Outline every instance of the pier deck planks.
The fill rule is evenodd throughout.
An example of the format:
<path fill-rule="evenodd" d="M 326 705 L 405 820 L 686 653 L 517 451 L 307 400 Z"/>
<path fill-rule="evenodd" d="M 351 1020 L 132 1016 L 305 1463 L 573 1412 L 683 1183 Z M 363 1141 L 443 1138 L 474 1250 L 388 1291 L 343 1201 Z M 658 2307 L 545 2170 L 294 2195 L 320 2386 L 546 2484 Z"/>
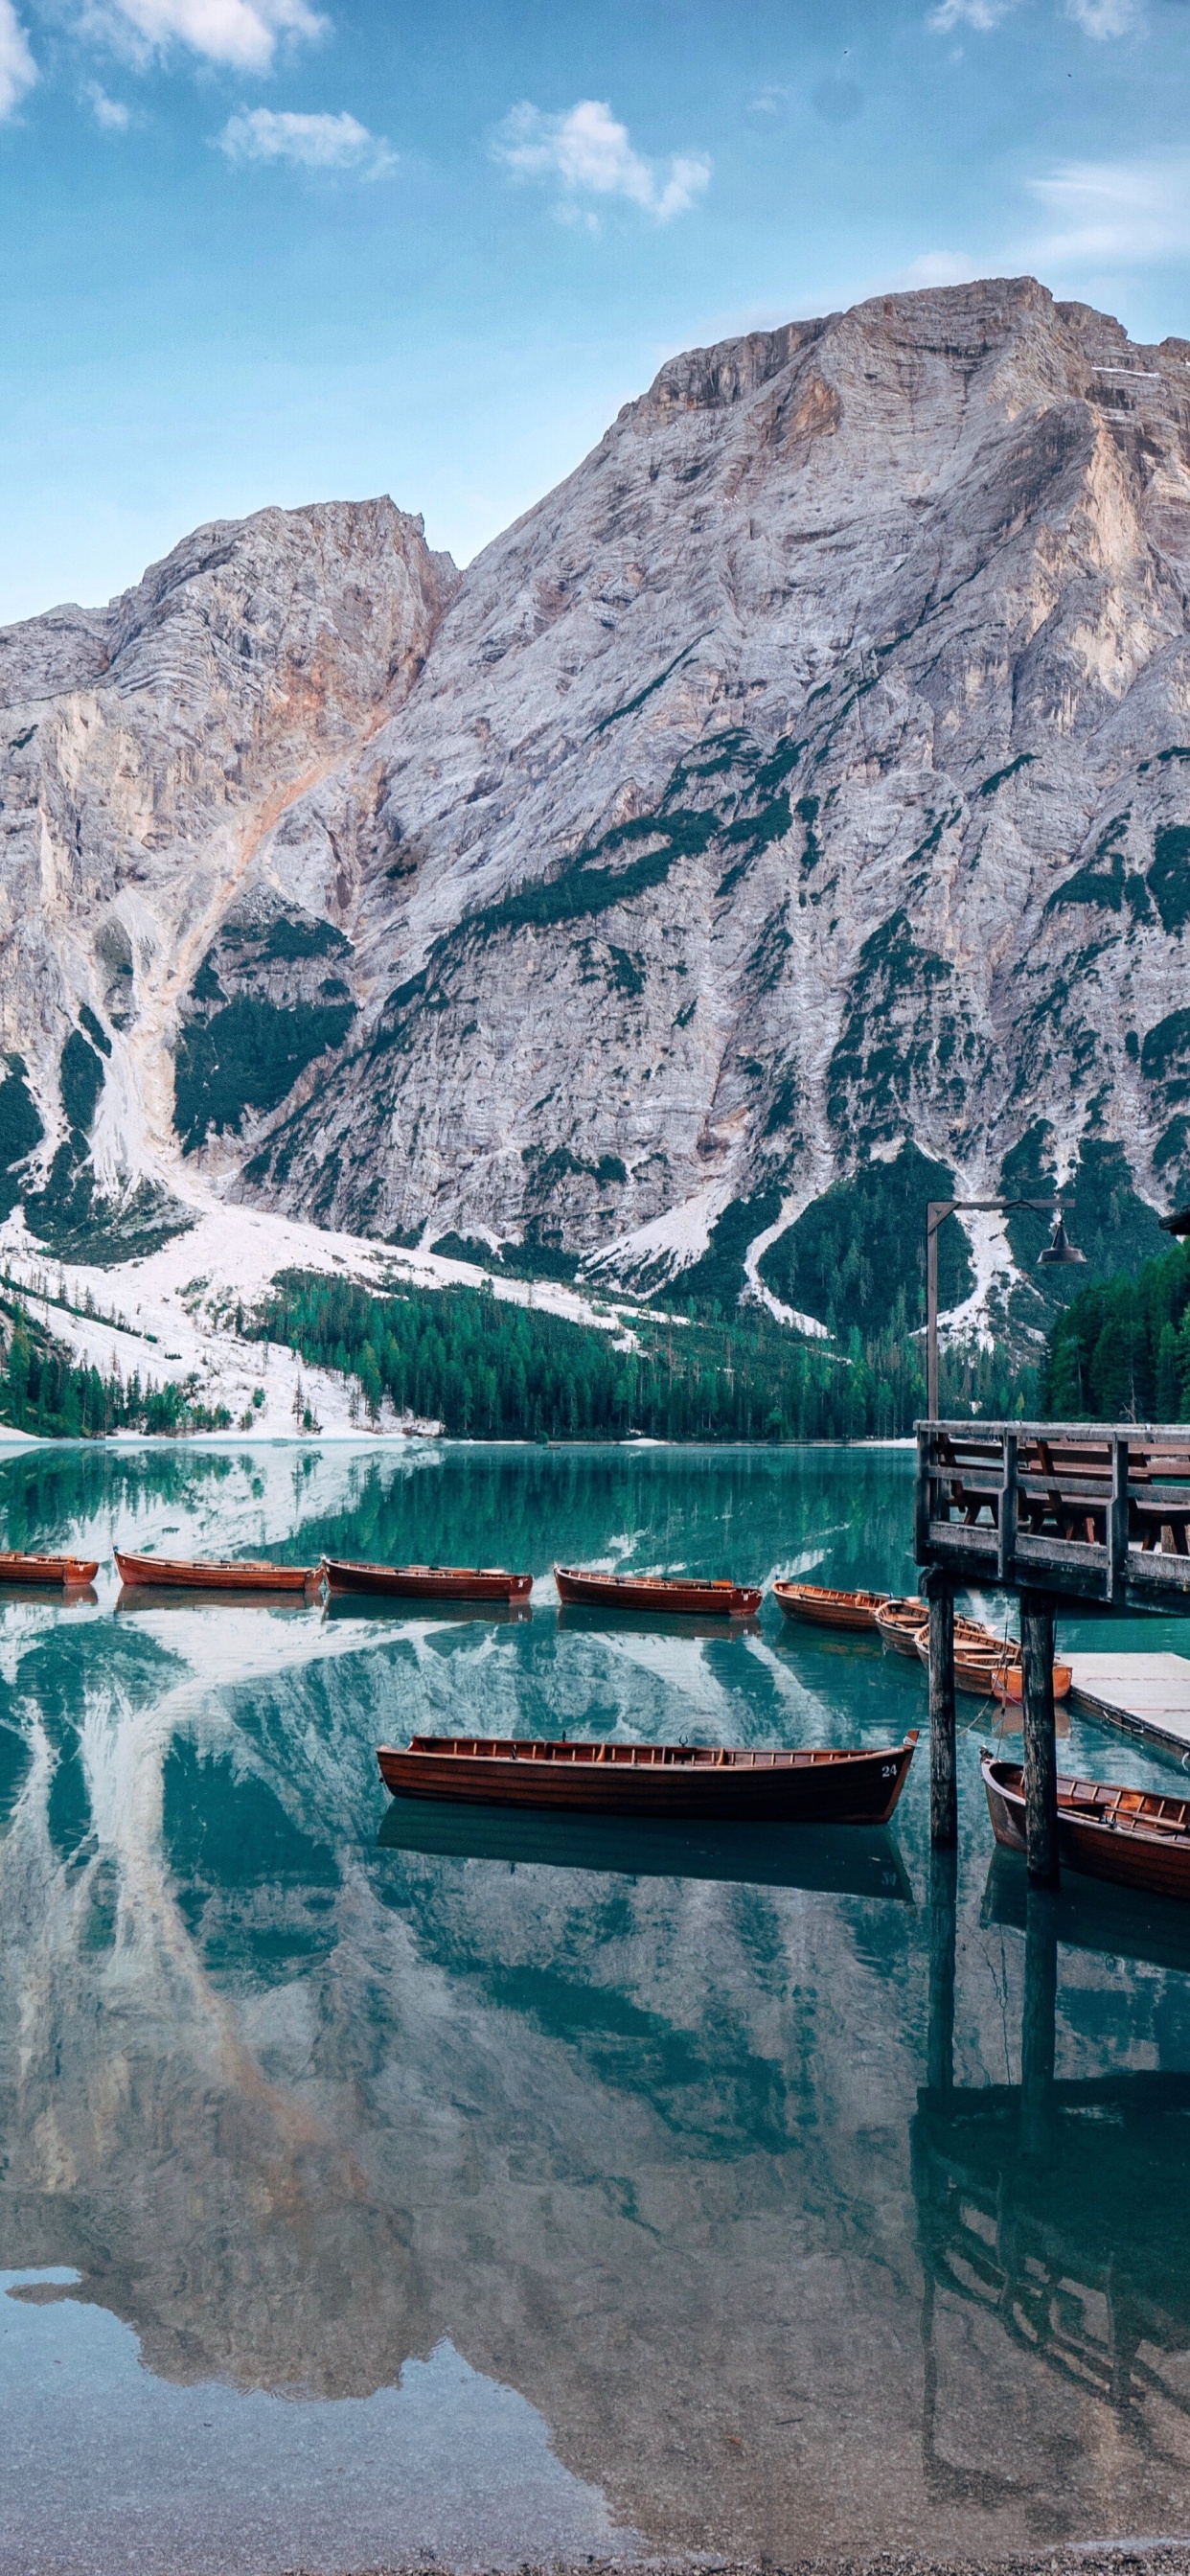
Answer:
<path fill-rule="evenodd" d="M 1171 1651 L 1154 1652 L 1072 1653 L 1066 1659 L 1072 1667 L 1072 1703 L 1128 1731 L 1185 1752 L 1190 1752 L 1190 1657 Z"/>

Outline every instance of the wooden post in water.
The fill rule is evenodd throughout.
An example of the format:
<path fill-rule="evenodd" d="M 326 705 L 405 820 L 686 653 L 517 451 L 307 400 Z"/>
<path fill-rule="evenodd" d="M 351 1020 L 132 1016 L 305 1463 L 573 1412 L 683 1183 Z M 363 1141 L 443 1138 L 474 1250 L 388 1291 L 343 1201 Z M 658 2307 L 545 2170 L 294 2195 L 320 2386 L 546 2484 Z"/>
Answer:
<path fill-rule="evenodd" d="M 934 1848 L 952 1847 L 957 1841 L 957 1800 L 953 1585 L 948 1573 L 935 1568 L 926 1575 L 925 1589 L 929 1610 L 930 1828 Z"/>
<path fill-rule="evenodd" d="M 1021 1594 L 1021 1627 L 1023 1686 L 1024 1779 L 1027 1867 L 1030 1880 L 1040 1886 L 1056 1886 L 1059 1875 L 1057 1823 L 1056 1742 L 1053 1687 L 1054 1615 L 1052 1598 L 1044 1593 L 1025 1589 Z"/>
<path fill-rule="evenodd" d="M 957 1857 L 954 1846 L 935 1848 L 930 1857 L 929 1888 L 929 1970 L 927 2059 L 927 2083 L 933 2094 L 946 2095 L 953 2090 L 953 2067 L 956 1970 Z"/>

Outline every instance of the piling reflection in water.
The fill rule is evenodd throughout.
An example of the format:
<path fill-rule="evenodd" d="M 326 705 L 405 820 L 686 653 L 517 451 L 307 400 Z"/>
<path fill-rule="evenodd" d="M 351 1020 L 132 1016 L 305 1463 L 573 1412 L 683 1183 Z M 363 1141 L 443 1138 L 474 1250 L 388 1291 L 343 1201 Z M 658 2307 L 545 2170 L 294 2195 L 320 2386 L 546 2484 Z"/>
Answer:
<path fill-rule="evenodd" d="M 1090 2079 L 1060 2079 L 1055 2074 L 1058 1942 L 1093 1923 L 1089 1891 L 1058 1892 L 1027 1884 L 1024 1862 L 997 1853 L 984 1902 L 984 1918 L 1025 1928 L 1020 2085 L 957 2086 L 953 2078 L 956 1914 L 952 1854 L 933 1853 L 932 1870 L 928 2080 L 912 2124 L 912 2180 L 923 2276 L 923 2467 L 929 2494 L 986 2507 L 1026 2497 L 1060 2529 L 1060 2443 L 1030 2457 L 1009 2437 L 1006 2423 L 988 2424 L 980 2458 L 949 2453 L 940 2428 L 948 2411 L 944 2361 L 939 2353 L 940 2302 L 994 2320 L 996 2331 L 1078 2397 L 1093 2396 L 1169 2467 L 1182 2468 L 1182 2444 L 1169 2442 L 1169 2418 L 1190 2419 L 1190 2212 L 1184 2182 L 1190 2121 L 1190 2073 L 1137 2072 Z M 1156 1926 L 1157 1957 L 1190 1967 L 1190 1934 Z M 1116 1929 L 1145 1945 L 1140 1906 L 1117 1909 Z M 1153 1958 L 1151 1908 L 1144 1957 Z"/>

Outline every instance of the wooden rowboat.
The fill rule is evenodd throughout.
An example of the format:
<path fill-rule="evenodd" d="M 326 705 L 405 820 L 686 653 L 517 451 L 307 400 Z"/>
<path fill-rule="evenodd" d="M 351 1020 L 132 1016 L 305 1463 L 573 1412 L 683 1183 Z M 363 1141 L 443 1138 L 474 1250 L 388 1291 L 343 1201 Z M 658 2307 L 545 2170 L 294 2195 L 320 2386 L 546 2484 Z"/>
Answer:
<path fill-rule="evenodd" d="M 956 1619 L 954 1659 L 955 1688 L 971 1696 L 1000 1699 L 1019 1706 L 1022 1700 L 1023 1674 L 1020 1643 L 1010 1639 L 985 1641 L 988 1632 L 978 1630 L 975 1623 L 962 1623 L 975 1633 L 961 1637 Z M 1071 1667 L 1055 1662 L 1053 1669 L 1054 1700 L 1061 1701 L 1069 1694 L 1072 1680 Z M 928 1669 L 929 1657 L 928 1629 L 923 1629 L 915 1645 L 920 1660 Z"/>
<path fill-rule="evenodd" d="M 98 1560 L 85 1560 L 70 1556 L 46 1556 L 26 1554 L 18 1551 L 1 1551 L 0 1556 L 0 1583 L 14 1583 L 69 1587 L 90 1584 L 98 1570 Z"/>
<path fill-rule="evenodd" d="M 928 1628 L 928 1605 L 916 1596 L 889 1600 L 876 1615 L 875 1624 L 884 1644 L 892 1650 L 913 1658 L 917 1652 L 917 1639 L 924 1626 Z"/>
<path fill-rule="evenodd" d="M 762 1588 L 739 1585 L 729 1581 L 604 1574 L 555 1565 L 553 1571 L 560 1599 L 564 1604 L 637 1611 L 648 1610 L 732 1618 L 753 1616 L 761 1605 Z"/>
<path fill-rule="evenodd" d="M 413 1564 L 400 1566 L 326 1559 L 323 1566 L 329 1592 L 457 1601 L 524 1602 L 531 1591 L 532 1576 L 494 1568 L 471 1568 Z"/>
<path fill-rule="evenodd" d="M 786 1616 L 796 1617 L 822 1625 L 850 1630 L 872 1629 L 891 1596 L 868 1590 L 848 1591 L 778 1580 L 773 1585 L 774 1596 Z"/>
<path fill-rule="evenodd" d="M 300 1592 L 317 1581 L 321 1569 L 289 1566 L 256 1561 L 171 1560 L 153 1555 L 139 1555 L 117 1550 L 114 1558 L 124 1586 L 144 1585 L 185 1590 Z"/>
<path fill-rule="evenodd" d="M 913 1729 L 899 1746 L 872 1751 L 831 1749 L 756 1751 L 729 1748 L 415 1735 L 407 1748 L 379 1747 L 377 1757 L 382 1779 L 394 1795 L 615 1815 L 795 1823 L 873 1824 L 886 1821 L 898 1802 L 917 1739 Z"/>
<path fill-rule="evenodd" d="M 993 1679 L 993 1691 L 997 1699 L 1012 1706 L 1023 1707 L 1023 1668 L 1019 1660 L 998 1666 Z M 1069 1694 L 1072 1682 L 1072 1667 L 1056 1662 L 1053 1667 L 1053 1690 L 1055 1701 L 1064 1700 Z"/>
<path fill-rule="evenodd" d="M 1064 1865 L 1101 1879 L 1159 1894 L 1190 1899 L 1190 1799 L 1059 1775 L 1057 1783 L 1059 1859 Z M 1026 1849 L 1023 1766 L 997 1758 L 985 1749 L 980 1760 L 994 1835 L 1001 1848 L 1022 1852 Z"/>

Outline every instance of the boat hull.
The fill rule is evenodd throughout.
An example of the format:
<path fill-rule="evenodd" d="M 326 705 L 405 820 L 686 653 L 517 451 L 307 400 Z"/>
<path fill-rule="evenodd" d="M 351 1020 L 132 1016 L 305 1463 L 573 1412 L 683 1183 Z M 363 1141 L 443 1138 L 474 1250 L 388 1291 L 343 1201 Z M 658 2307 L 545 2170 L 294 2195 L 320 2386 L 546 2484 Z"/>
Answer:
<path fill-rule="evenodd" d="M 1009 1707 L 1021 1707 L 1023 1699 L 1023 1670 L 1020 1647 L 1014 1641 L 985 1643 L 958 1636 L 956 1623 L 954 1673 L 956 1689 L 969 1696 L 984 1699 L 996 1698 Z M 1056 1662 L 1053 1668 L 1053 1696 L 1058 1704 L 1070 1694 L 1073 1668 Z M 914 1644 L 920 1662 L 928 1669 L 929 1659 L 928 1629 L 923 1629 Z"/>
<path fill-rule="evenodd" d="M 302 1592 L 317 1581 L 319 1569 L 251 1562 L 177 1561 L 151 1556 L 141 1556 L 117 1550 L 114 1558 L 124 1586 L 150 1585 L 158 1589 L 229 1592 Z"/>
<path fill-rule="evenodd" d="M 14 1551 L 0 1552 L 0 1584 L 12 1584 L 74 1587 L 89 1584 L 98 1572 L 98 1560 L 84 1560 L 66 1556 L 37 1556 Z"/>
<path fill-rule="evenodd" d="M 1180 1832 L 1139 1825 L 1129 1829 L 1074 1809 L 1073 1796 L 1084 1784 L 1058 1776 L 1058 1844 L 1060 1864 L 1117 1885 L 1186 1900 L 1190 1898 L 1190 1821 Z M 998 1761 L 985 1752 L 981 1766 L 994 1836 L 1001 1848 L 1024 1853 L 1026 1846 L 1022 1766 Z M 1187 1807 L 1187 1802 L 1169 1799 L 1158 1802 L 1167 1807 Z M 1112 1784 L 1093 1784 L 1108 1791 Z"/>
<path fill-rule="evenodd" d="M 1023 1706 L 1023 1666 L 1018 1662 L 998 1667 L 993 1686 L 996 1697 L 1014 1707 Z M 1069 1695 L 1072 1683 L 1072 1667 L 1056 1663 L 1053 1668 L 1053 1694 L 1056 1702 L 1066 1699 Z"/>
<path fill-rule="evenodd" d="M 326 1559 L 323 1568 L 329 1593 L 382 1596 L 391 1598 L 470 1602 L 516 1603 L 526 1601 L 533 1585 L 531 1575 L 509 1573 L 502 1569 L 478 1569 L 414 1565 L 398 1566 Z"/>
<path fill-rule="evenodd" d="M 722 1582 L 605 1575 L 555 1565 L 553 1570 L 560 1601 L 565 1605 L 723 1618 L 753 1617 L 761 1604 L 762 1589 Z"/>
<path fill-rule="evenodd" d="M 888 1602 L 889 1595 L 867 1591 L 849 1592 L 779 1581 L 774 1584 L 774 1594 L 784 1615 L 837 1629 L 871 1631 L 876 1625 L 878 1614 Z"/>
<path fill-rule="evenodd" d="M 914 1731 L 897 1747 L 845 1752 L 750 1752 L 726 1749 L 415 1736 L 407 1748 L 379 1747 L 377 1757 L 382 1778 L 392 1794 L 560 1812 L 724 1822 L 738 1819 L 774 1823 L 883 1823 L 891 1816 L 902 1791 L 917 1739 Z"/>
<path fill-rule="evenodd" d="M 875 1624 L 883 1644 L 893 1651 L 912 1659 L 916 1658 L 918 1650 L 917 1640 L 923 1628 L 928 1628 L 929 1611 L 927 1603 L 909 1599 L 889 1601 L 884 1610 L 876 1613 Z"/>

